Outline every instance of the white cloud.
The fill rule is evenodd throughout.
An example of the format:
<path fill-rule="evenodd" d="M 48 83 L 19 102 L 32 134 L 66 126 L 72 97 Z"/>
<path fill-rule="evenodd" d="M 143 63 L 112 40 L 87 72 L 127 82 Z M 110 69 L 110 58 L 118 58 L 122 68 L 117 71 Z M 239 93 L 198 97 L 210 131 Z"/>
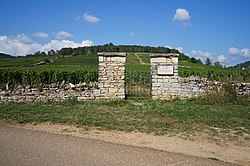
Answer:
<path fill-rule="evenodd" d="M 175 16 L 174 15 L 173 20 L 182 22 L 186 22 L 190 20 L 191 16 L 189 15 L 189 11 L 188 11 L 185 9 L 178 8 L 176 11 Z"/>
<path fill-rule="evenodd" d="M 68 32 L 64 31 L 59 31 L 61 32 L 55 33 L 55 35 L 57 40 L 62 40 L 67 38 L 71 38 L 74 36 Z"/>
<path fill-rule="evenodd" d="M 228 51 L 229 54 L 234 55 L 239 55 L 243 56 L 247 58 L 250 57 L 250 49 L 248 48 L 239 49 L 234 47 L 231 47 Z"/>
<path fill-rule="evenodd" d="M 81 46 L 90 46 L 94 45 L 92 41 L 88 40 L 84 40 L 81 42 Z"/>
<path fill-rule="evenodd" d="M 48 38 L 50 36 L 46 33 L 38 32 L 33 34 L 34 37 L 43 38 Z"/>
<path fill-rule="evenodd" d="M 193 56 L 205 58 L 211 58 L 212 56 L 212 54 L 210 52 L 198 50 L 195 50 L 191 51 L 191 53 L 192 57 Z"/>
<path fill-rule="evenodd" d="M 225 62 L 227 58 L 223 55 L 219 55 L 217 58 L 217 61 L 221 63 Z"/>
<path fill-rule="evenodd" d="M 249 57 L 250 59 L 250 49 L 248 48 L 243 48 L 242 50 L 241 48 L 241 53 L 243 56 L 248 58 Z"/>
<path fill-rule="evenodd" d="M 181 47 L 176 47 L 175 49 L 179 51 L 181 53 L 183 53 L 183 48 Z"/>
<path fill-rule="evenodd" d="M 197 59 L 201 59 L 204 63 L 205 61 L 208 57 L 211 61 L 213 58 L 212 54 L 213 56 L 213 54 L 207 51 L 198 50 L 195 50 L 191 51 L 191 52 L 190 56 L 196 58 Z"/>
<path fill-rule="evenodd" d="M 5 36 L 0 36 L 0 52 L 13 55 L 16 56 L 23 56 L 29 54 L 34 53 L 37 51 L 42 51 L 46 52 L 52 49 L 57 50 L 58 50 L 65 47 L 70 47 L 74 48 L 79 47 L 89 46 L 93 45 L 93 42 L 89 40 L 83 40 L 83 41 L 79 43 L 69 40 L 51 40 L 49 43 L 43 44 L 32 42 L 30 43 L 22 39 L 26 39 L 22 34 L 21 35 L 17 35 L 16 38 L 12 38 Z"/>
<path fill-rule="evenodd" d="M 30 39 L 25 37 L 22 33 L 21 35 L 17 35 L 15 38 L 11 38 L 6 36 L 0 36 L 0 39 L 3 39 L 1 40 L 0 41 L 0 52 L 1 52 L 17 56 L 22 56 L 32 52 L 35 52 L 36 49 L 39 48 L 39 44 L 32 42 L 30 42 Z"/>
<path fill-rule="evenodd" d="M 89 22 L 92 23 L 96 23 L 100 21 L 100 19 L 93 15 L 91 15 L 88 13 L 84 13 L 83 18 L 84 20 Z"/>
<path fill-rule="evenodd" d="M 78 47 L 90 46 L 93 45 L 93 42 L 89 40 L 85 40 L 80 43 L 77 43 L 73 41 L 67 40 L 52 40 L 52 41 L 46 44 L 42 45 L 41 46 L 41 50 L 46 52 L 52 49 L 57 50 L 59 50 L 65 47 L 77 48 Z"/>
<path fill-rule="evenodd" d="M 170 49 L 175 49 L 179 51 L 181 53 L 183 53 L 183 48 L 181 47 L 177 47 L 165 46 Z"/>
<path fill-rule="evenodd" d="M 18 36 L 17 34 L 16 40 L 17 40 L 23 43 L 27 43 L 28 44 L 33 42 L 32 39 L 24 34 L 19 34 Z"/>
<path fill-rule="evenodd" d="M 6 40 L 7 38 L 7 36 L 0 36 L 0 41 Z"/>
<path fill-rule="evenodd" d="M 240 50 L 238 48 L 232 47 L 228 50 L 228 53 L 232 55 L 236 55 L 240 53 Z"/>

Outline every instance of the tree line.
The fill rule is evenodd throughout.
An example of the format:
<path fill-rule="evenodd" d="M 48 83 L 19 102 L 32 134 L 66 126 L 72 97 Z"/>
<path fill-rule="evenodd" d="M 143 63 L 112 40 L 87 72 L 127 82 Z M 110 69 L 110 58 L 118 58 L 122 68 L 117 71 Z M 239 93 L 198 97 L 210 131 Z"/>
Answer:
<path fill-rule="evenodd" d="M 59 50 L 54 51 L 53 49 L 49 51 L 47 52 L 49 53 L 37 51 L 37 53 L 25 55 L 28 56 L 45 56 L 64 55 L 69 55 L 74 56 L 84 54 L 89 54 L 101 52 L 134 52 L 153 53 L 179 53 L 179 60 L 192 62 L 193 63 L 197 63 L 202 64 L 202 61 L 193 57 L 191 58 L 182 53 L 175 49 L 171 49 L 166 47 L 154 47 L 150 46 L 132 45 L 115 45 L 112 43 L 107 44 L 94 46 L 83 47 L 73 48 L 63 48 Z"/>

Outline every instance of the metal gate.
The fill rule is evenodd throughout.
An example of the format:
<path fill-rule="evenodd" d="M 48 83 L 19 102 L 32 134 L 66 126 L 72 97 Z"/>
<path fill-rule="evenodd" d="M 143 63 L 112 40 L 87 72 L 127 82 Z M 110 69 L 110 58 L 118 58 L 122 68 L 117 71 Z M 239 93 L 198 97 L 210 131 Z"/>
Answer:
<path fill-rule="evenodd" d="M 126 98 L 133 98 L 140 99 L 149 98 L 151 97 L 150 92 L 151 92 L 150 71 L 128 71 L 130 70 L 126 71 L 125 81 L 126 87 Z"/>

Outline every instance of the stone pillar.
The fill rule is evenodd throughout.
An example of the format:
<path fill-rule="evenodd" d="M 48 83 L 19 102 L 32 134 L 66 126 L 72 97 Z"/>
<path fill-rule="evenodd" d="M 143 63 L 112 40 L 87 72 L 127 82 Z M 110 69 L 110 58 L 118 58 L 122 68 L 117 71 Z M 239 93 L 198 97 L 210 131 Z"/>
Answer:
<path fill-rule="evenodd" d="M 151 93 L 152 99 L 171 99 L 177 97 L 179 93 L 180 87 L 178 73 L 178 58 L 179 54 L 171 53 L 167 53 L 169 54 L 150 54 L 151 70 Z"/>
<path fill-rule="evenodd" d="M 125 97 L 125 71 L 126 53 L 116 52 L 101 52 L 103 53 L 98 53 L 99 57 L 99 69 L 98 86 L 100 89 L 100 98 L 107 99 L 124 99 Z"/>

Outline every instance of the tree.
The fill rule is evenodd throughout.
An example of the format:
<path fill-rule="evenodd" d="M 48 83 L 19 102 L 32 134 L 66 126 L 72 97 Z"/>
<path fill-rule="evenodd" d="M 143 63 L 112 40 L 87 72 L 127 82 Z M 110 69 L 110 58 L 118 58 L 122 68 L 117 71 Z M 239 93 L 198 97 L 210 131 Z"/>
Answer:
<path fill-rule="evenodd" d="M 200 58 L 199 60 L 198 58 L 197 63 L 202 64 L 203 64 L 203 63 Z"/>
<path fill-rule="evenodd" d="M 41 52 L 40 56 L 41 55 L 42 56 L 46 56 L 46 53 L 45 52 Z"/>
<path fill-rule="evenodd" d="M 191 60 L 191 63 L 196 63 L 196 59 L 193 57 L 189 60 Z"/>
<path fill-rule="evenodd" d="M 38 51 L 34 53 L 34 56 L 38 56 L 42 53 L 39 51 Z"/>
<path fill-rule="evenodd" d="M 205 62 L 205 64 L 210 66 L 212 63 L 210 59 L 208 57 Z"/>
<path fill-rule="evenodd" d="M 214 66 L 219 68 L 223 68 L 223 65 L 220 64 L 220 62 L 216 62 L 215 61 Z"/>
<path fill-rule="evenodd" d="M 48 55 L 51 56 L 55 55 L 55 51 L 53 49 L 49 51 L 48 50 Z"/>

